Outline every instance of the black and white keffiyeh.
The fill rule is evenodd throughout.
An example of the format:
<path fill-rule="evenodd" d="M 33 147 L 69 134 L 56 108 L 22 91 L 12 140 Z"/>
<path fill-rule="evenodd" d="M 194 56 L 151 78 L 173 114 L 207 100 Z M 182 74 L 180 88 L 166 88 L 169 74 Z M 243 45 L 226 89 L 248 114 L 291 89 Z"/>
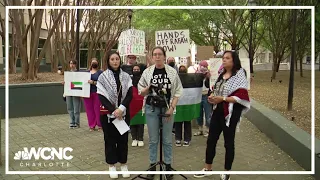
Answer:
<path fill-rule="evenodd" d="M 242 110 L 242 114 L 246 113 L 250 108 L 250 99 L 248 93 L 248 83 L 247 78 L 245 72 L 245 70 L 241 68 L 242 69 L 239 69 L 235 75 L 231 77 L 225 82 L 224 87 L 222 92 L 222 96 L 227 97 L 233 97 L 236 101 L 238 103 L 244 106 L 244 109 Z M 226 120 L 226 126 L 229 127 L 231 116 L 233 111 L 233 107 L 234 103 L 232 103 L 224 102 L 224 116 Z M 217 108 L 214 104 L 213 109 Z M 214 87 L 215 91 L 218 87 Z M 241 119 L 239 122 L 240 123 Z"/>
<path fill-rule="evenodd" d="M 238 72 L 233 76 L 229 78 L 224 87 L 223 93 L 224 94 L 222 95 L 227 97 L 237 90 L 242 88 L 247 90 L 248 88 L 248 83 L 247 78 L 245 72 L 246 71 L 242 68 L 238 70 Z"/>
<path fill-rule="evenodd" d="M 102 73 L 99 77 L 97 83 L 97 93 L 102 95 L 106 98 L 114 105 L 117 107 L 119 107 L 118 100 L 118 96 L 116 80 L 115 81 L 114 73 L 110 70 L 108 69 Z M 121 85 L 122 95 L 121 101 L 123 101 L 126 96 L 129 89 L 132 85 L 132 81 L 130 75 L 126 73 L 120 69 L 120 72 L 119 77 Z"/>

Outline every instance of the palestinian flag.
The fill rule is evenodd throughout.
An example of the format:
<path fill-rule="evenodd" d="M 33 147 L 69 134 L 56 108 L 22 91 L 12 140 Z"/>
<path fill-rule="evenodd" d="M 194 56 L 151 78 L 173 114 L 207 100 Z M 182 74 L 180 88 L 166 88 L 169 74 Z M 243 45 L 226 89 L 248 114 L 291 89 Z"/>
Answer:
<path fill-rule="evenodd" d="M 203 78 L 203 74 L 193 73 L 190 73 L 186 74 L 179 74 L 183 87 L 183 91 L 182 95 L 179 99 L 178 103 L 176 107 L 176 113 L 174 118 L 176 123 L 177 122 L 190 121 L 199 117 L 200 115 L 200 105 L 202 97 Z"/>
<path fill-rule="evenodd" d="M 81 82 L 71 82 L 70 86 L 71 90 L 82 90 L 83 83 Z"/>
<path fill-rule="evenodd" d="M 138 90 L 137 87 L 132 86 L 133 96 L 132 100 L 130 104 L 130 125 L 144 124 L 146 123 L 145 116 L 142 116 L 142 111 L 143 101 L 144 97 L 138 94 Z"/>
<path fill-rule="evenodd" d="M 189 73 L 187 74 L 179 74 L 183 87 L 183 95 L 179 99 L 178 103 L 176 107 L 175 122 L 190 121 L 199 117 L 200 115 L 200 105 L 202 96 L 203 78 L 202 74 Z M 145 124 L 146 122 L 145 116 L 142 116 L 143 97 L 138 95 L 138 91 L 136 87 L 133 87 L 133 98 L 130 104 L 130 125 Z"/>

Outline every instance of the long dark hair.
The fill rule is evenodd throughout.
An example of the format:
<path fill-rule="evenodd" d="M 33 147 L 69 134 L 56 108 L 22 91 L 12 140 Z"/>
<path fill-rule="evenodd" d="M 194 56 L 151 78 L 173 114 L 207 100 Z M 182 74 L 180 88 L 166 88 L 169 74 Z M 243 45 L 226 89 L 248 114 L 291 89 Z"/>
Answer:
<path fill-rule="evenodd" d="M 237 71 L 241 69 L 242 68 L 240 59 L 236 51 L 225 51 L 223 55 L 223 57 L 226 53 L 230 53 L 232 57 L 233 65 L 231 72 L 232 70 L 232 74 L 231 77 L 235 75 L 236 75 Z M 219 82 L 223 77 L 223 76 L 226 72 L 225 68 L 223 68 L 223 70 L 219 77 L 218 78 L 216 82 Z M 245 74 L 246 76 L 246 72 L 244 69 Z M 216 87 L 216 84 L 215 85 Z"/>
<path fill-rule="evenodd" d="M 115 51 L 110 51 L 108 54 L 106 63 L 107 65 L 106 69 L 107 68 L 108 69 L 112 68 L 110 66 L 110 59 L 111 55 L 116 54 L 117 54 L 120 60 L 120 64 L 119 69 L 122 64 L 121 57 L 119 53 Z"/>

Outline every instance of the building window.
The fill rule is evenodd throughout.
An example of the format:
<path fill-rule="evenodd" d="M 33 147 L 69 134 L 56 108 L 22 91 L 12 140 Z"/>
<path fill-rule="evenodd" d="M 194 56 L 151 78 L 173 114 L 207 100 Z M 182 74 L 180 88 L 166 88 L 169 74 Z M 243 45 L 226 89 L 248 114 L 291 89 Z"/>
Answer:
<path fill-rule="evenodd" d="M 88 53 L 88 49 L 80 49 L 80 62 L 77 63 L 80 63 L 80 68 L 82 68 L 87 69 L 87 65 Z"/>
<path fill-rule="evenodd" d="M 44 44 L 46 40 L 46 39 L 39 38 L 38 51 L 38 58 L 43 48 Z M 40 64 L 41 65 L 45 65 L 46 64 L 46 60 L 45 56 L 44 56 L 41 61 Z"/>

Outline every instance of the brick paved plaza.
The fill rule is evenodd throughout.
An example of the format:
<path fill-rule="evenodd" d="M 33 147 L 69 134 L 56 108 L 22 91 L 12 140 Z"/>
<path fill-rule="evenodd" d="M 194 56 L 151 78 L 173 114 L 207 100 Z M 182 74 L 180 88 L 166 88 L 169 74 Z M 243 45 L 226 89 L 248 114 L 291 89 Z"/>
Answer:
<path fill-rule="evenodd" d="M 85 113 L 81 113 L 81 129 L 68 129 L 69 115 L 58 115 L 10 119 L 9 130 L 9 149 L 10 153 L 9 162 L 10 170 L 15 171 L 57 170 L 72 171 L 107 171 L 108 167 L 105 163 L 103 133 L 97 131 L 93 132 L 89 132 Z M 233 166 L 233 171 L 299 171 L 304 170 L 299 165 L 280 149 L 253 125 L 248 120 L 243 119 L 240 128 L 240 132 L 236 134 L 236 151 L 235 160 Z M 69 147 L 73 148 L 72 159 L 68 161 L 63 161 L 65 164 L 61 168 L 61 161 L 58 166 L 48 167 L 21 167 L 21 160 L 14 160 L 14 154 L 19 151 L 23 150 L 23 147 L 56 147 Z M 193 137 L 190 147 L 174 147 L 173 167 L 178 170 L 185 171 L 196 171 L 202 169 L 204 161 L 206 137 Z M 128 164 L 129 170 L 136 171 L 142 171 L 146 169 L 148 165 L 148 138 L 147 131 L 145 131 L 145 147 L 131 147 L 131 138 L 129 138 L 129 147 Z M 0 179 L 23 179 L 27 180 L 42 179 L 109 179 L 109 175 L 8 175 L 4 175 L 4 157 L 3 157 L 3 166 L 0 167 Z M 231 179 L 236 180 L 252 179 L 259 180 L 300 180 L 313 179 L 313 177 L 306 175 L 233 175 Z M 224 166 L 224 156 L 223 137 L 222 135 L 217 147 L 217 154 L 212 169 L 222 171 Z M 1 143 L 2 149 L 2 155 L 4 156 L 4 120 L 2 120 L 2 127 L 1 131 L 2 135 Z M 219 179 L 219 175 L 214 175 L 203 179 Z M 185 175 L 190 179 L 196 179 L 191 175 Z M 174 179 L 182 179 L 180 176 L 176 175 Z M 69 167 L 66 167 L 65 163 L 69 163 Z M 34 161 L 30 160 L 30 164 Z M 50 161 L 56 163 L 58 162 Z"/>

